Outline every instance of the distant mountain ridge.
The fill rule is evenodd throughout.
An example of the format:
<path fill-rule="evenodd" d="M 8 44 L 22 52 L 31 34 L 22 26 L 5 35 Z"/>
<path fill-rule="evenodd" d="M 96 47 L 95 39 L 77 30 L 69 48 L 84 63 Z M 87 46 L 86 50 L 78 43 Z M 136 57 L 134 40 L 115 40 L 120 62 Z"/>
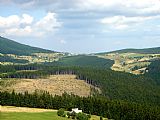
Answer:
<path fill-rule="evenodd" d="M 160 47 L 153 47 L 155 48 L 151 48 L 137 49 L 132 49 L 134 48 L 129 49 L 125 49 L 117 50 L 109 52 L 105 52 L 99 53 L 97 54 L 102 54 L 115 53 L 135 53 L 148 54 L 160 54 Z"/>
<path fill-rule="evenodd" d="M 54 53 L 55 51 L 48 50 L 36 47 L 30 47 L 32 46 L 22 44 L 6 38 L 0 36 L 0 53 L 5 54 L 9 54 L 24 55 L 31 55 L 33 53 Z"/>
<path fill-rule="evenodd" d="M 55 53 L 56 51 L 49 50 L 41 48 L 29 46 L 30 45 L 25 45 L 14 41 L 7 38 L 1 37 L 0 35 L 0 53 L 5 54 L 9 54 L 24 55 L 31 55 L 33 53 Z M 95 53 L 100 55 L 101 54 L 116 53 L 134 53 L 149 54 L 160 54 L 160 47 L 156 47 L 154 48 L 135 49 L 132 49 L 134 48 L 128 49 L 124 49 L 107 52 L 105 52 Z"/>

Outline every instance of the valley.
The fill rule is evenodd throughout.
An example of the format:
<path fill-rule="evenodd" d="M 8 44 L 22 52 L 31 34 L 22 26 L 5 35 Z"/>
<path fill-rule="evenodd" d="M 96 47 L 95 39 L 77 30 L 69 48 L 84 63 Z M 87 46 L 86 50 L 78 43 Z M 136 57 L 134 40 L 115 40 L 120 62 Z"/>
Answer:
<path fill-rule="evenodd" d="M 30 55 L 25 56 L 23 55 L 7 54 L 2 54 L 1 52 L 0 57 L 0 65 L 11 65 L 26 64 L 39 63 L 52 62 L 57 61 L 61 58 L 66 56 L 66 53 L 34 53 Z"/>
<path fill-rule="evenodd" d="M 102 116 L 106 118 L 118 120 L 135 119 L 147 120 L 149 115 L 149 120 L 159 120 L 160 118 L 159 114 L 160 100 L 160 80 L 159 82 L 160 74 L 160 52 L 160 48 L 136 49 L 128 49 L 115 51 L 111 52 L 91 54 L 80 54 L 76 55 L 63 52 L 59 52 L 33 47 L 15 42 L 6 38 L 0 37 L 0 105 L 5 106 L 30 107 L 34 108 L 57 109 L 63 108 L 66 110 L 76 107 L 83 110 L 85 113 L 95 115 Z M 12 115 L 3 112 L 3 117 Z M 55 116 L 55 119 L 62 119 Z M 13 112 L 13 116 L 17 117 Z M 39 118 L 39 113 L 36 117 Z M 32 117 L 36 116 L 35 113 Z M 44 118 L 49 120 L 50 118 Z M 24 111 L 20 108 L 21 111 Z"/>
<path fill-rule="evenodd" d="M 119 71 L 126 72 L 134 74 L 143 74 L 147 72 L 148 72 L 148 67 L 151 63 L 153 61 L 160 60 L 160 54 L 150 54 L 134 53 L 118 53 L 114 52 L 116 53 L 102 54 L 104 55 L 98 55 L 98 57 L 108 59 L 114 60 L 114 64 L 112 65 L 111 69 L 115 71 Z"/>
<path fill-rule="evenodd" d="M 0 65 L 11 65 L 16 64 L 14 65 L 22 64 L 20 65 L 25 64 L 39 63 L 52 62 L 57 61 L 61 58 L 70 55 L 69 53 L 58 52 L 44 49 L 35 47 L 32 47 L 28 45 L 21 44 L 6 38 L 4 38 L 0 36 Z"/>

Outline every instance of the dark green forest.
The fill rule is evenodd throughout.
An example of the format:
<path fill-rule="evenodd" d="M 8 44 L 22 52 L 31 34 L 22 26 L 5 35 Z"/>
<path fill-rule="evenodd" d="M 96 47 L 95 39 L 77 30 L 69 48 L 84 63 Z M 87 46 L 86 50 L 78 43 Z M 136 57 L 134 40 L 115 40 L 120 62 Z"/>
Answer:
<path fill-rule="evenodd" d="M 150 77 L 150 78 L 154 79 L 157 85 L 160 86 L 160 60 L 155 60 L 157 61 L 151 61 L 153 62 L 149 65 L 148 69 L 148 73 L 144 74 L 147 76 L 145 77 Z"/>
<path fill-rule="evenodd" d="M 81 97 L 73 95 L 69 95 L 65 93 L 61 96 L 56 96 L 58 95 L 53 96 L 51 95 L 47 92 L 42 92 L 39 95 L 36 91 L 32 94 L 28 94 L 30 93 L 26 92 L 23 94 L 19 93 L 15 93 L 14 90 L 12 93 L 4 92 L 0 92 L 0 104 L 3 105 L 7 105 L 29 107 L 52 109 L 66 108 L 64 109 L 69 110 L 73 108 L 78 107 L 78 108 L 83 110 L 83 112 L 90 114 L 92 114 L 106 117 L 111 119 L 120 120 L 159 120 L 160 118 L 160 108 L 158 107 L 153 107 L 145 105 L 134 103 L 125 102 L 123 101 L 109 100 L 105 98 L 95 97 Z"/>
<path fill-rule="evenodd" d="M 61 74 L 75 74 L 79 80 L 80 79 L 84 80 L 88 83 L 100 88 L 102 92 L 101 96 L 105 96 L 107 99 L 116 100 L 124 100 L 129 102 L 133 102 L 146 104 L 153 105 L 155 106 L 160 105 L 160 87 L 157 85 L 155 80 L 149 77 L 146 77 L 142 75 L 140 76 L 133 75 L 128 73 L 121 72 L 117 72 L 107 69 L 95 68 L 85 67 L 81 67 L 55 66 L 45 65 L 33 64 L 31 65 L 21 65 L 9 66 L 3 67 L 5 66 L 0 66 L 1 70 L 0 78 L 5 78 L 4 80 L 8 78 L 27 78 L 31 79 L 44 78 L 50 75 Z M 37 70 L 35 71 L 20 71 L 22 70 Z"/>
<path fill-rule="evenodd" d="M 80 55 L 76 55 L 78 56 L 71 56 L 62 58 L 58 61 L 59 65 L 68 66 L 74 66 L 89 67 L 94 67 L 107 69 L 111 67 L 114 63 L 114 61 L 112 60 L 101 58 L 99 58 L 96 56 Z"/>
<path fill-rule="evenodd" d="M 0 53 L 5 54 L 9 54 L 24 55 L 31 55 L 33 53 L 53 53 L 54 51 L 42 49 L 43 48 L 32 47 L 27 45 L 21 44 L 17 42 L 10 40 L 6 38 L 0 37 Z"/>
<path fill-rule="evenodd" d="M 25 78 L 30 79 L 45 78 L 51 75 L 66 74 L 75 74 L 78 80 L 85 80 L 85 82 L 101 89 L 102 93 L 97 93 L 95 90 L 95 93 L 88 97 L 81 97 L 73 95 L 69 95 L 65 93 L 61 96 L 53 96 L 48 93 L 44 91 L 40 93 L 36 91 L 30 95 L 26 90 L 25 94 L 17 93 L 14 92 L 10 93 L 4 91 L 0 91 L 0 105 L 9 105 L 22 106 L 44 108 L 51 108 L 55 109 L 64 108 L 69 111 L 72 107 L 77 107 L 85 112 L 89 114 L 93 114 L 117 120 L 160 120 L 160 60 L 152 61 L 148 68 L 148 72 L 143 75 L 134 75 L 129 73 L 119 72 L 113 71 L 109 69 L 113 64 L 113 61 L 101 58 L 95 56 L 77 55 L 79 56 L 72 56 L 61 58 L 58 62 L 36 64 L 10 65 L 0 65 L 0 81 L 3 81 L 14 78 Z M 5 54 L 28 55 L 39 52 L 46 53 L 51 53 L 55 51 L 52 51 L 21 44 L 5 38 L 0 37 L 0 53 Z M 123 52 L 150 53 L 160 53 L 160 48 L 150 48 L 148 49 L 128 49 L 117 51 L 115 51 L 119 53 Z M 4 56 L 0 56 L 0 61 L 5 61 L 19 63 L 27 63 L 28 61 L 24 60 L 12 59 L 12 57 Z M 0 86 L 1 84 L 4 82 L 0 82 Z"/>
<path fill-rule="evenodd" d="M 154 47 L 156 48 L 152 48 L 138 49 L 125 49 L 119 50 L 108 52 L 99 53 L 97 54 L 102 54 L 115 53 L 135 53 L 148 54 L 160 54 L 160 47 Z"/>
<path fill-rule="evenodd" d="M 5 55 L 4 56 L 0 56 L 0 62 L 7 62 L 18 63 L 25 64 L 30 62 L 28 60 L 20 59 L 15 59 L 12 57 Z"/>

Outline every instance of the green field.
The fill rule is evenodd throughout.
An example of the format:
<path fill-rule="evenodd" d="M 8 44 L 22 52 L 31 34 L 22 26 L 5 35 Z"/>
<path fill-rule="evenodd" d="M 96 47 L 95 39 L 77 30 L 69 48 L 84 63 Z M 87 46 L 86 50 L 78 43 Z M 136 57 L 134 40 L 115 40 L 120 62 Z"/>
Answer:
<path fill-rule="evenodd" d="M 55 112 L 39 112 L 35 113 L 19 112 L 0 112 L 0 120 L 73 120 L 71 119 L 57 116 L 57 113 Z M 98 116 L 92 115 L 91 119 L 89 120 L 98 120 L 101 118 Z M 109 120 L 105 118 L 104 120 Z"/>
<path fill-rule="evenodd" d="M 34 113 L 20 112 L 1 112 L 0 115 L 0 120 L 70 120 L 67 118 L 65 118 L 57 116 L 56 112 L 44 112 Z"/>

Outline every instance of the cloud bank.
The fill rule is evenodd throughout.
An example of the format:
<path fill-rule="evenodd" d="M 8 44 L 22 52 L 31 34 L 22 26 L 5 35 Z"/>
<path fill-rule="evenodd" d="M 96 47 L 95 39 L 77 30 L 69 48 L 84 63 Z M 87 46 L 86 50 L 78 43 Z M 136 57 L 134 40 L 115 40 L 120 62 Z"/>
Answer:
<path fill-rule="evenodd" d="M 126 29 L 133 26 L 138 25 L 141 23 L 142 23 L 149 20 L 159 19 L 160 17 L 160 16 L 138 16 L 134 17 L 118 16 L 112 16 L 114 17 L 109 17 L 103 18 L 100 22 L 109 26 L 113 28 L 114 29 L 122 29 L 120 30 Z"/>
<path fill-rule="evenodd" d="M 147 47 L 160 45 L 159 42 L 153 42 L 154 39 L 159 40 L 156 36 L 160 36 L 160 0 L 0 0 L 0 35 L 7 36 L 15 36 L 11 38 L 18 39 L 23 41 L 23 38 L 32 40 L 33 44 L 38 45 L 35 39 L 41 39 L 41 44 L 39 41 L 39 46 L 52 48 L 56 48 L 61 51 L 70 51 L 68 52 L 77 51 L 79 52 L 84 51 L 93 51 L 112 50 L 116 48 L 118 49 L 128 47 L 146 46 Z M 83 46 L 83 49 L 79 48 L 79 46 Z M 52 43 L 54 44 L 47 44 Z"/>
<path fill-rule="evenodd" d="M 7 17 L 4 17 L 0 16 L 0 34 L 3 35 L 12 36 L 27 37 L 40 37 L 45 36 L 49 32 L 53 34 L 54 32 L 55 31 L 61 27 L 61 24 L 58 20 L 57 22 L 56 14 L 54 13 L 49 12 L 44 17 L 37 21 L 34 20 L 34 17 L 27 14 L 23 14 L 20 16 L 16 15 L 12 15 Z"/>
<path fill-rule="evenodd" d="M 48 9 L 68 10 L 76 10 L 93 11 L 100 11 L 98 10 L 105 11 L 109 11 L 121 13 L 127 13 L 127 12 L 135 14 L 159 14 L 160 12 L 160 1 L 158 0 L 22 0 L 24 1 L 18 0 L 0 0 L 1 4 L 13 4 L 21 6 L 28 9 L 32 8 L 36 8 L 37 10 L 37 7 L 41 8 L 41 7 L 46 9 L 50 8 Z"/>

